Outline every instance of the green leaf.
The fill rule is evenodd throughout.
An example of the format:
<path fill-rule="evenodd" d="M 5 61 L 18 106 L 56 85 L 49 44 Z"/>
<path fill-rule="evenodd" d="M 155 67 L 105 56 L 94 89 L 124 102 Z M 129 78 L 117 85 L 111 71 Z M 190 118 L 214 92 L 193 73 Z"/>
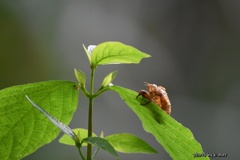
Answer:
<path fill-rule="evenodd" d="M 104 132 L 102 130 L 101 133 L 99 137 L 102 138 L 104 138 Z"/>
<path fill-rule="evenodd" d="M 86 76 L 84 72 L 80 70 L 74 69 L 75 74 L 76 78 L 82 87 L 85 87 L 86 81 Z"/>
<path fill-rule="evenodd" d="M 144 141 L 137 137 L 131 134 L 125 133 L 120 133 L 122 134 L 118 134 L 110 135 L 104 138 L 115 148 L 116 151 L 126 153 L 157 153 L 153 148 Z"/>
<path fill-rule="evenodd" d="M 147 58 L 151 56 L 149 55 L 144 53 L 131 46 L 118 42 L 106 42 L 99 44 L 92 52 L 92 58 L 91 56 L 92 62 L 91 66 L 92 65 L 95 69 L 97 65 L 115 64 L 119 64 L 124 63 L 122 64 L 134 63 L 138 63 L 140 62 L 142 58 Z"/>
<path fill-rule="evenodd" d="M 78 91 L 75 87 L 77 84 L 73 82 L 63 81 L 48 81 L 44 82 L 41 82 L 15 86 L 0 90 L 0 125 L 1 123 L 0 132 L 0 154 L 1 160 L 5 160 L 14 159 L 14 160 L 21 159 L 26 156 L 38 149 L 40 147 L 54 140 L 59 133 L 61 131 L 56 127 L 40 112 L 29 103 L 25 96 L 26 94 L 30 97 L 46 111 L 64 123 L 69 124 L 76 109 L 78 100 Z"/>
<path fill-rule="evenodd" d="M 83 141 L 81 142 L 85 143 L 89 143 L 96 146 L 101 149 L 102 149 L 107 152 L 109 153 L 117 159 L 119 159 L 117 152 L 115 150 L 111 144 L 105 139 L 98 137 L 90 137 L 83 139 Z"/>
<path fill-rule="evenodd" d="M 81 141 L 86 138 L 88 137 L 88 130 L 81 128 L 75 128 L 77 129 L 73 129 L 73 131 L 78 137 L 80 141 Z M 67 135 L 65 133 L 59 140 L 59 142 L 63 144 L 75 146 L 75 141 L 72 141 L 74 140 Z M 94 133 L 92 133 L 92 136 L 94 137 L 98 136 Z M 84 143 L 83 146 L 84 146 L 88 145 Z"/>
<path fill-rule="evenodd" d="M 143 126 L 144 130 L 152 134 L 156 139 L 165 149 L 170 155 L 173 159 L 182 160 L 190 159 L 194 159 L 194 153 L 203 153 L 202 147 L 196 140 L 193 135 L 191 131 L 178 122 L 173 118 L 167 114 L 154 103 L 150 103 L 146 105 L 142 106 L 136 98 L 138 94 L 137 92 L 118 86 L 112 86 L 107 89 L 112 90 L 118 93 L 124 101 L 137 115 L 141 121 Z M 210 159 L 207 157 L 201 157 L 201 159 Z"/>
<path fill-rule="evenodd" d="M 86 54 L 87 54 L 88 60 L 89 58 L 89 62 L 91 65 L 91 55 L 84 45 L 85 44 L 82 44 Z"/>
<path fill-rule="evenodd" d="M 103 88 L 107 86 L 114 80 L 117 73 L 117 71 L 112 71 L 114 72 L 109 73 L 104 79 L 101 85 L 101 88 Z"/>

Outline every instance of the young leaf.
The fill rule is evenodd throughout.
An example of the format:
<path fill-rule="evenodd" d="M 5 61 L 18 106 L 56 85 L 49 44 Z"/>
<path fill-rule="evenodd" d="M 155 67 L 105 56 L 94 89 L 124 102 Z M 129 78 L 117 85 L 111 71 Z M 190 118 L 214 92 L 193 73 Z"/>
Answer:
<path fill-rule="evenodd" d="M 105 132 L 101 131 L 100 138 L 104 138 L 104 133 Z"/>
<path fill-rule="evenodd" d="M 86 81 L 86 76 L 84 72 L 80 70 L 74 69 L 75 75 L 78 81 L 82 87 L 85 87 Z"/>
<path fill-rule="evenodd" d="M 109 73 L 104 79 L 101 85 L 101 88 L 103 88 L 107 86 L 114 80 L 117 73 L 117 71 L 112 71 L 114 72 Z"/>
<path fill-rule="evenodd" d="M 113 147 L 107 140 L 99 137 L 89 137 L 82 140 L 83 143 L 89 143 L 96 146 L 101 149 L 102 149 L 107 152 L 109 153 L 117 159 L 119 159 L 118 155 L 114 148 Z"/>
<path fill-rule="evenodd" d="M 84 139 L 88 137 L 88 130 L 81 128 L 75 128 L 77 129 L 73 129 L 73 131 L 78 137 L 80 141 L 83 139 Z M 75 146 L 75 143 L 68 135 L 64 134 L 59 140 L 59 142 L 63 144 Z M 91 134 L 93 135 L 91 136 L 96 137 L 96 134 L 94 133 Z M 84 146 L 86 146 L 85 142 L 83 145 Z M 78 134 L 79 132 L 80 136 Z"/>
<path fill-rule="evenodd" d="M 126 133 L 120 133 L 122 134 L 118 134 L 110 135 L 104 138 L 115 148 L 116 151 L 126 153 L 157 153 L 153 148 L 144 141 L 137 137 L 133 135 Z"/>
<path fill-rule="evenodd" d="M 77 136 L 76 135 L 72 130 L 72 129 L 57 119 L 48 113 L 43 109 L 37 105 L 26 95 L 25 95 L 28 100 L 33 106 L 44 114 L 51 122 L 63 132 L 75 141 L 77 140 Z"/>
<path fill-rule="evenodd" d="M 140 62 L 142 58 L 147 58 L 151 56 L 149 55 L 144 53 L 131 46 L 118 42 L 105 42 L 100 44 L 92 51 L 92 55 L 91 57 L 92 61 L 92 65 L 95 69 L 97 65 L 115 64 L 119 64 L 138 63 Z"/>
<path fill-rule="evenodd" d="M 91 54 L 86 48 L 84 45 L 85 44 L 82 44 L 86 54 L 87 54 L 88 60 L 89 58 L 89 62 L 91 65 Z"/>
<path fill-rule="evenodd" d="M 42 146 L 54 140 L 59 133 L 61 131 L 53 125 L 48 119 L 31 105 L 25 97 L 26 93 L 30 97 L 45 110 L 49 111 L 49 113 L 60 120 L 65 124 L 69 124 L 76 109 L 78 100 L 78 91 L 75 87 L 76 83 L 72 82 L 64 81 L 47 81 L 45 82 L 41 82 L 22 85 L 16 86 L 11 87 L 0 90 L 0 125 L 1 123 L 0 132 L 0 154 L 1 160 L 17 159 L 21 159 L 26 156 L 33 152 Z"/>
<path fill-rule="evenodd" d="M 146 105 L 142 106 L 140 102 L 135 98 L 138 94 L 137 92 L 118 86 L 113 86 L 108 88 L 109 89 L 117 92 L 124 101 L 137 115 L 141 121 L 143 126 L 144 130 L 152 134 L 156 139 L 165 149 L 170 155 L 174 159 L 184 160 L 189 159 L 194 159 L 194 153 L 203 153 L 201 145 L 197 142 L 192 133 L 189 129 L 185 127 L 163 111 L 157 105 L 153 103 L 149 103 Z M 208 157 L 200 157 L 204 160 L 209 159 Z"/>

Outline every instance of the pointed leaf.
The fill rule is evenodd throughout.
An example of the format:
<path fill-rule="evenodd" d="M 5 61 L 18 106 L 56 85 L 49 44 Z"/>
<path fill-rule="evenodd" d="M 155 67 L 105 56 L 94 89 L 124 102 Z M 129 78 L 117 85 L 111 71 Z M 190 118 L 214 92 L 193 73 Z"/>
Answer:
<path fill-rule="evenodd" d="M 120 133 L 122 134 L 118 134 L 110 135 L 104 138 L 115 148 L 116 151 L 126 153 L 157 153 L 153 148 L 144 141 L 137 137 L 133 135 L 126 133 Z"/>
<path fill-rule="evenodd" d="M 119 64 L 124 63 L 122 64 L 134 63 L 138 63 L 140 62 L 142 58 L 147 58 L 151 56 L 149 55 L 144 53 L 131 46 L 118 42 L 105 42 L 100 44 L 95 48 L 94 49 L 92 53 L 92 65 L 95 69 L 97 65 L 115 64 Z"/>
<path fill-rule="evenodd" d="M 85 44 L 82 44 L 86 54 L 89 60 L 90 65 L 91 63 L 91 54 L 86 48 L 84 45 Z"/>
<path fill-rule="evenodd" d="M 101 85 L 101 88 L 103 88 L 107 86 L 114 80 L 117 73 L 117 71 L 112 71 L 114 72 L 109 73 L 104 79 Z"/>
<path fill-rule="evenodd" d="M 82 87 L 85 87 L 86 81 L 86 76 L 84 72 L 80 70 L 74 69 L 75 75 L 78 81 Z"/>
<path fill-rule="evenodd" d="M 111 144 L 105 139 L 98 137 L 90 137 L 83 139 L 83 141 L 81 142 L 85 143 L 89 143 L 98 147 L 109 153 L 117 159 L 119 159 L 119 158 L 117 153 Z"/>
<path fill-rule="evenodd" d="M 80 141 L 88 137 L 88 130 L 81 128 L 75 128 L 77 129 L 73 129 L 73 131 L 78 137 Z M 63 144 L 75 146 L 75 143 L 68 135 L 64 134 L 59 140 L 59 142 Z M 94 133 L 92 133 L 92 136 L 94 137 L 98 136 Z M 83 146 L 85 146 L 88 144 L 83 143 Z M 78 135 L 79 134 L 81 135 Z"/>
<path fill-rule="evenodd" d="M 53 125 L 46 117 L 29 103 L 25 96 L 26 94 L 30 97 L 45 110 L 50 114 L 62 121 L 63 123 L 67 124 L 71 121 L 73 114 L 76 110 L 78 98 L 78 91 L 75 87 L 76 83 L 72 82 L 64 81 L 48 81 L 44 82 L 40 82 L 16 86 L 11 87 L 0 90 L 0 125 L 1 123 L 0 132 L 0 150 L 1 160 L 17 159 L 21 159 L 26 156 L 38 149 L 40 147 L 54 140 L 59 133 L 61 131 Z"/>
<path fill-rule="evenodd" d="M 105 132 L 101 131 L 100 138 L 104 138 L 104 133 Z"/>
<path fill-rule="evenodd" d="M 149 103 L 146 105 L 142 106 L 140 102 L 135 98 L 138 94 L 137 92 L 118 86 L 113 86 L 108 88 L 118 93 L 125 102 L 137 115 L 141 121 L 143 126 L 144 130 L 152 134 L 156 139 L 165 149 L 170 155 L 174 159 L 184 160 L 189 159 L 194 159 L 193 155 L 196 153 L 203 153 L 202 147 L 196 140 L 193 135 L 191 131 L 178 122 L 173 118 L 167 114 L 154 103 Z M 210 159 L 207 157 L 200 157 L 203 159 Z"/>

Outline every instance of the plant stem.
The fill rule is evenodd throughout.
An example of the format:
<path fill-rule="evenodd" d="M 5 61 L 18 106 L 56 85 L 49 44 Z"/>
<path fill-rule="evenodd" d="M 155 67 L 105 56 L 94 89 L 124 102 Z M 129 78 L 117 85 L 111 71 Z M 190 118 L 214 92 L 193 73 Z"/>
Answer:
<path fill-rule="evenodd" d="M 93 99 L 91 98 L 89 98 L 89 107 L 88 122 L 88 137 L 92 137 L 92 107 Z M 89 142 L 87 145 L 87 160 L 91 160 L 92 148 L 92 146 Z"/>
<path fill-rule="evenodd" d="M 86 160 L 85 159 L 80 149 L 80 148 L 79 146 L 78 150 L 82 159 L 82 160 Z"/>
<path fill-rule="evenodd" d="M 93 68 L 91 68 L 91 75 L 90 90 L 89 105 L 88 121 L 88 137 L 92 137 L 92 112 L 93 102 L 94 96 L 93 98 L 94 84 L 94 79 L 95 69 Z M 87 148 L 87 160 L 91 160 L 92 150 L 92 145 L 88 143 Z"/>

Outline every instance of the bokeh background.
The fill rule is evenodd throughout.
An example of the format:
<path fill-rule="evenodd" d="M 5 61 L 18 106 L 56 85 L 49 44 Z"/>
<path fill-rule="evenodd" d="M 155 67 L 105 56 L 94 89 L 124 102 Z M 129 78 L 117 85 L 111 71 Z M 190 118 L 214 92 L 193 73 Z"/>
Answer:
<path fill-rule="evenodd" d="M 92 1 L 72 0 L 68 1 L 60 0 L 20 0 L 16 1 L 6 0 L 0 0 L 0 89 L 15 85 L 48 80 L 66 80 L 75 81 L 73 69 L 78 68 L 87 73 L 89 79 L 89 67 L 88 60 L 83 50 L 82 45 L 98 44 L 105 41 L 119 41 L 133 46 L 146 53 L 150 54 L 153 58 L 145 59 L 138 65 L 114 65 L 97 67 L 96 88 L 100 85 L 103 77 L 112 70 L 119 70 L 114 84 L 129 88 L 136 91 L 144 89 L 143 82 L 155 83 L 166 87 L 172 104 L 172 116 L 192 131 L 196 139 L 201 143 L 205 153 L 228 153 L 227 159 L 235 160 L 240 159 L 239 147 L 240 143 L 239 135 L 240 109 L 239 91 L 240 87 L 240 17 L 240 1 L 227 1 L 223 0 L 215 1 L 199 0 L 193 1 L 164 0 L 152 1 L 147 0 L 113 1 L 108 0 Z M 121 100 L 115 93 L 110 92 L 104 94 L 95 101 L 94 114 L 94 132 L 98 134 L 103 130 L 106 135 L 125 132 L 137 135 L 153 146 L 159 153 L 154 155 L 136 154 L 120 154 L 121 159 L 127 160 L 136 159 L 140 160 L 151 159 L 171 159 L 162 147 L 155 141 L 154 137 L 143 130 L 140 122 L 136 116 Z M 60 136 L 52 143 L 40 148 L 34 153 L 23 159 L 25 160 L 54 160 L 79 159 L 78 151 L 74 148 L 57 143 Z M 71 128 L 87 128 L 87 99 L 80 93 L 79 102 L 79 107 L 70 125 Z M 96 159 L 114 159 L 106 153 L 100 151 Z"/>

